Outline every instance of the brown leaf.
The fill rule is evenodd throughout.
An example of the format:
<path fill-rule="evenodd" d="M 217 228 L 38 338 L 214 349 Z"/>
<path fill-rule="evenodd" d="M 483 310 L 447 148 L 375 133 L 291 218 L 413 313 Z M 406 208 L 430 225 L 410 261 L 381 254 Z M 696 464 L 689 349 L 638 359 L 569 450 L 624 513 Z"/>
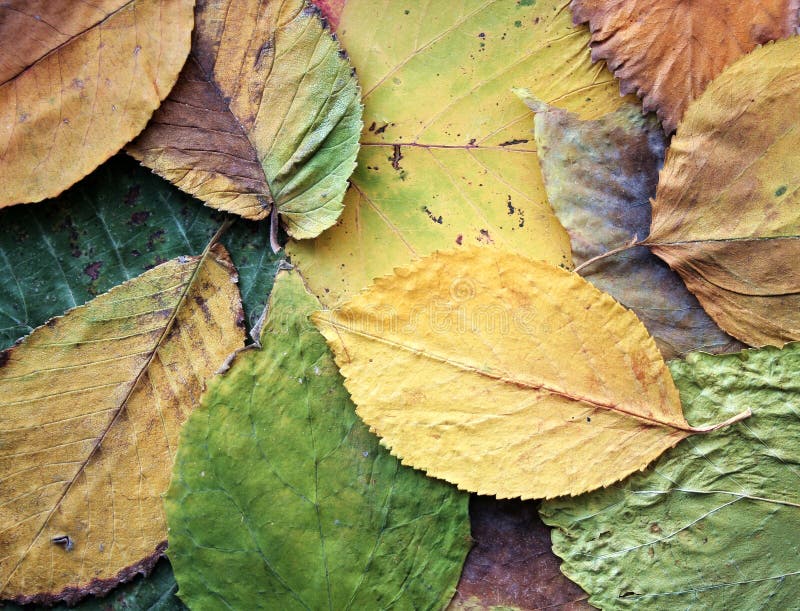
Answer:
<path fill-rule="evenodd" d="M 35 202 L 58 194 L 96 168 L 140 132 L 174 84 L 189 51 L 193 0 L 97 0 L 93 2 L 74 2 L 67 0 L 12 0 L 0 4 L 0 126 L 0 207 L 22 202 Z"/>
<path fill-rule="evenodd" d="M 551 551 L 550 532 L 538 516 L 538 503 L 527 501 L 498 500 L 493 498 L 473 495 L 470 501 L 470 513 L 474 546 L 467 558 L 455 596 L 449 607 L 450 611 L 483 609 L 499 606 L 511 606 L 522 609 L 559 609 L 563 611 L 577 611 L 592 608 L 585 601 L 587 595 L 559 571 L 561 560 Z"/>
<path fill-rule="evenodd" d="M 668 133 L 674 131 L 689 102 L 697 97 L 723 68 L 758 45 L 794 34 L 798 25 L 799 0 L 727 0 L 705 1 L 661 0 L 572 0 L 571 6 L 575 23 L 588 23 L 592 34 L 591 51 L 593 61 L 606 60 L 610 69 L 620 80 L 620 88 L 623 93 L 635 92 L 642 98 L 645 110 L 655 110 Z"/>

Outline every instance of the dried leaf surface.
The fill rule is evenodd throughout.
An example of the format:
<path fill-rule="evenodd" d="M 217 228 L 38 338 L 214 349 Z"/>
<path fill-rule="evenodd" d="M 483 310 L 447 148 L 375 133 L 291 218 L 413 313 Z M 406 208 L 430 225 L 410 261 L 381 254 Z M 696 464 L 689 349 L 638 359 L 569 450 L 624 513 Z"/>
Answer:
<path fill-rule="evenodd" d="M 194 0 L 97 0 L 93 2 L 72 2 L 68 0 L 13 0 L 0 4 L 0 178 L 0 206 L 37 201 L 56 195 L 98 167 L 141 131 L 174 84 L 189 52 Z"/>
<path fill-rule="evenodd" d="M 795 34 L 798 26 L 799 0 L 719 0 L 712 2 L 689 2 L 681 0 L 572 0 L 571 5 L 576 23 L 588 23 L 592 34 L 591 53 L 593 61 L 606 60 L 609 67 L 620 80 L 622 93 L 637 93 L 643 100 L 645 110 L 656 110 L 667 132 L 674 131 L 687 107 L 725 67 L 761 44 Z"/>
<path fill-rule="evenodd" d="M 304 274 L 313 292 L 328 306 L 337 303 L 367 286 L 372 279 L 437 250 L 476 244 L 492 245 L 569 267 L 567 237 L 547 204 L 530 129 L 529 112 L 511 91 L 512 87 L 529 86 L 540 97 L 590 117 L 601 116 L 621 104 L 613 77 L 581 51 L 589 41 L 586 32 L 571 25 L 569 12 L 561 0 L 530 2 L 468 0 L 457 2 L 348 0 L 337 31 L 355 67 L 364 93 L 364 127 L 361 150 L 342 218 L 336 226 L 312 242 L 289 242 L 287 250 Z"/>
<path fill-rule="evenodd" d="M 308 294 L 297 272 L 281 272 L 276 280 L 259 350 L 240 352 L 228 373 L 211 381 L 200 406 L 184 428 L 166 505 L 170 531 L 170 553 L 181 597 L 194 609 L 337 609 L 442 609 L 452 595 L 470 542 L 466 495 L 399 464 L 358 419 L 324 339 L 308 321 L 308 315 L 318 307 L 318 301 Z"/>
<path fill-rule="evenodd" d="M 763 46 L 727 69 L 689 109 L 674 138 L 659 180 L 648 244 L 651 250 L 676 270 L 712 318 L 729 334 L 752 346 L 779 345 L 800 339 L 800 205 L 800 127 L 795 119 L 800 115 L 800 36 Z"/>
<path fill-rule="evenodd" d="M 474 247 L 455 252 L 437 253 L 377 281 L 369 290 L 337 308 L 316 313 L 312 318 L 331 346 L 360 416 L 405 463 L 471 491 L 505 497 L 539 498 L 580 493 L 612 483 L 643 467 L 694 431 L 684 419 L 678 394 L 656 345 L 634 314 L 575 274 L 547 264 L 494 249 Z"/>
<path fill-rule="evenodd" d="M 574 263 L 578 265 L 628 242 L 635 236 L 642 238 L 648 234 L 651 222 L 650 198 L 655 195 L 658 172 L 663 162 L 665 145 L 663 133 L 652 116 L 644 117 L 639 107 L 630 104 L 596 120 L 582 120 L 574 114 L 529 97 L 525 100 L 535 111 L 535 138 L 549 202 L 570 235 Z M 678 275 L 645 247 L 638 247 L 589 265 L 580 272 L 587 280 L 634 311 L 654 338 L 665 359 L 674 358 L 691 351 L 728 352 L 741 349 L 742 345 L 722 331 L 706 313 Z"/>
<path fill-rule="evenodd" d="M 37 329 L 20 344 L 0 354 L 0 475 L 3 503 L 0 507 L 0 547 L 4 553 L 0 568 L 0 599 L 45 603 L 63 599 L 71 603 L 88 594 L 102 593 L 152 566 L 165 547 L 166 527 L 161 498 L 168 485 L 180 426 L 198 400 L 206 378 L 212 374 L 230 352 L 243 344 L 242 313 L 235 272 L 226 251 L 218 245 L 200 257 L 183 257 L 169 261 Z"/>
<path fill-rule="evenodd" d="M 448 607 L 448 611 L 466 611 L 520 609 L 551 609 L 555 611 L 588 611 L 593 609 L 585 602 L 587 595 L 560 572 L 560 559 L 551 552 L 550 531 L 538 517 L 538 503 L 533 501 L 499 500 L 489 497 L 474 495 L 470 501 L 470 513 L 474 545 L 467 558 L 455 596 Z"/>
<path fill-rule="evenodd" d="M 340 215 L 347 180 L 354 167 L 361 124 L 360 91 L 348 59 L 314 10 L 302 0 L 263 3 L 256 0 L 199 1 L 192 51 L 177 85 L 144 133 L 127 150 L 142 163 L 212 207 L 255 219 L 265 218 L 273 207 L 277 210 L 288 233 L 297 238 L 314 237 L 333 224 Z"/>
<path fill-rule="evenodd" d="M 712 435 L 693 437 L 660 458 L 650 469 L 608 489 L 571 499 L 558 499 L 544 503 L 540 512 L 547 523 L 557 527 L 553 532 L 554 549 L 564 560 L 562 570 L 590 593 L 590 603 L 602 609 L 658 610 L 791 609 L 800 601 L 800 480 L 800 456 L 796 442 L 800 434 L 800 383 L 800 345 L 793 344 L 781 350 L 768 348 L 721 356 L 693 354 L 685 360 L 669 364 L 690 418 L 705 423 L 733 414 L 744 406 L 753 407 L 753 418 Z"/>

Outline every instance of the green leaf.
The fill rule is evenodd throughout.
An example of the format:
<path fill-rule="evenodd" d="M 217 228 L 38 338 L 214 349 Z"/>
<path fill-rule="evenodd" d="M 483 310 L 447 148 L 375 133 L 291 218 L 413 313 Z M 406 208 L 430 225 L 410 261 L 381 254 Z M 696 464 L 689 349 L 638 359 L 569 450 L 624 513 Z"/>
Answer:
<path fill-rule="evenodd" d="M 177 587 L 169 562 L 165 559 L 158 563 L 150 575 L 146 577 L 140 576 L 129 583 L 121 586 L 103 598 L 90 598 L 73 607 L 62 604 L 47 608 L 53 611 L 66 611 L 70 609 L 77 611 L 132 611 L 136 610 L 159 611 L 183 611 L 187 609 L 176 595 Z M 5 611 L 33 611 L 42 607 L 35 605 L 23 605 L 9 604 L 1 608 Z"/>
<path fill-rule="evenodd" d="M 170 531 L 169 553 L 183 600 L 194 609 L 238 608 L 307 609 L 441 609 L 452 596 L 469 545 L 468 496 L 445 484 L 401 465 L 359 421 L 324 339 L 306 319 L 320 305 L 306 291 L 297 272 L 279 274 L 261 338 L 263 349 L 241 352 L 228 373 L 213 379 L 199 407 L 184 427 L 166 506 Z"/>
<path fill-rule="evenodd" d="M 1 350 L 49 319 L 94 297 L 160 263 L 177 256 L 200 254 L 225 217 L 203 206 L 125 156 L 120 156 L 111 160 L 86 179 L 60 196 L 36 206 L 17 206 L 0 211 L 0 333 Z M 269 248 L 268 229 L 264 224 L 238 220 L 222 239 L 238 269 L 240 286 L 247 319 L 252 325 L 259 315 L 268 295 L 279 259 Z"/>
<path fill-rule="evenodd" d="M 564 559 L 562 570 L 591 594 L 588 602 L 605 609 L 795 609 L 800 598 L 800 453 L 797 442 L 800 435 L 800 344 L 794 343 L 782 350 L 767 348 L 718 357 L 696 352 L 683 361 L 672 361 L 671 368 L 690 420 L 711 422 L 749 406 L 755 414 L 747 420 L 712 434 L 688 438 L 661 458 L 652 468 L 608 489 L 575 498 L 554 499 L 541 505 L 544 522 L 557 527 L 553 532 L 554 551 Z"/>
<path fill-rule="evenodd" d="M 559 219 L 569 233 L 574 261 L 577 265 L 627 243 L 635 236 L 642 239 L 649 234 L 651 212 L 649 201 L 655 194 L 658 172 L 664 160 L 665 137 L 654 115 L 642 116 L 640 107 L 629 104 L 596 120 L 581 120 L 577 115 L 546 104 L 528 95 L 524 100 L 536 112 L 534 132 L 548 199 Z M 723 332 L 705 312 L 678 275 L 643 245 L 591 264 L 580 272 L 585 278 L 635 312 L 654 337 L 665 358 L 673 358 L 691 351 L 728 352 L 743 349 L 741 344 Z"/>

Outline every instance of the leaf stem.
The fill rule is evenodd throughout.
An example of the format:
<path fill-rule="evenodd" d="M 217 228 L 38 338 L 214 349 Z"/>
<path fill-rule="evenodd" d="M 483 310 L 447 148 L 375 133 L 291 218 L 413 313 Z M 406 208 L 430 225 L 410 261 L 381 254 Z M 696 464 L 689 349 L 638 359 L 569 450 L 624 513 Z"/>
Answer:
<path fill-rule="evenodd" d="M 596 262 L 624 251 L 634 247 L 644 244 L 638 240 L 638 235 L 634 235 L 633 238 L 623 245 L 596 256 L 585 261 L 573 270 L 575 273 L 579 273 L 583 269 Z"/>
<path fill-rule="evenodd" d="M 274 204 L 270 216 L 270 222 L 269 235 L 270 243 L 273 253 L 277 254 L 281 250 L 281 246 L 278 240 L 278 217 L 277 210 Z"/>
<path fill-rule="evenodd" d="M 724 421 L 717 424 L 703 427 L 690 427 L 690 430 L 695 433 L 706 433 L 715 431 L 745 419 L 753 415 L 750 407 L 744 411 Z"/>

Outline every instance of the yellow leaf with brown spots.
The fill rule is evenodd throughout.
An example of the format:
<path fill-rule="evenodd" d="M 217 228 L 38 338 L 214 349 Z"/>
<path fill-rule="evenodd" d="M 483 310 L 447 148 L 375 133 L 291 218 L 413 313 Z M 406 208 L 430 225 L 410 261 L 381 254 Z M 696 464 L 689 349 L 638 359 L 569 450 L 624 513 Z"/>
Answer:
<path fill-rule="evenodd" d="M 151 116 L 173 87 L 189 52 L 194 0 L 96 0 L 88 3 L 65 0 L 11 0 L 0 4 L 0 207 L 53 197 L 89 173 L 119 150 L 144 128 Z"/>
<path fill-rule="evenodd" d="M 168 487 L 180 427 L 198 401 L 206 381 L 232 352 L 244 344 L 243 316 L 234 267 L 223 247 L 214 246 L 199 257 L 181 257 L 163 264 L 40 327 L 19 344 L 0 354 L 0 591 L 0 599 L 44 603 L 62 600 L 73 602 L 90 593 L 100 594 L 154 565 L 166 545 L 167 531 L 161 496 Z"/>
<path fill-rule="evenodd" d="M 527 110 L 511 90 L 515 87 L 528 87 L 541 98 L 592 119 L 615 109 L 622 103 L 615 79 L 601 66 L 593 65 L 584 50 L 590 39 L 585 29 L 573 27 L 566 0 L 539 0 L 535 2 L 464 0 L 459 2 L 347 0 L 337 30 L 356 70 L 364 95 L 364 125 L 358 162 L 345 198 L 345 209 L 337 224 L 313 241 L 291 241 L 286 249 L 324 305 L 332 305 L 358 292 L 376 277 L 440 249 L 479 244 L 500 248 L 571 267 L 568 237 L 548 205 Z"/>
<path fill-rule="evenodd" d="M 317 312 L 311 318 L 330 344 L 360 416 L 402 462 L 458 485 L 462 489 L 500 497 L 544 498 L 577 494 L 608 485 L 642 468 L 686 437 L 719 427 L 695 428 L 686 422 L 677 390 L 654 341 L 636 316 L 573 272 L 499 250 L 475 247 L 456 252 L 436 253 L 375 282 L 371 288 L 336 309 Z"/>

